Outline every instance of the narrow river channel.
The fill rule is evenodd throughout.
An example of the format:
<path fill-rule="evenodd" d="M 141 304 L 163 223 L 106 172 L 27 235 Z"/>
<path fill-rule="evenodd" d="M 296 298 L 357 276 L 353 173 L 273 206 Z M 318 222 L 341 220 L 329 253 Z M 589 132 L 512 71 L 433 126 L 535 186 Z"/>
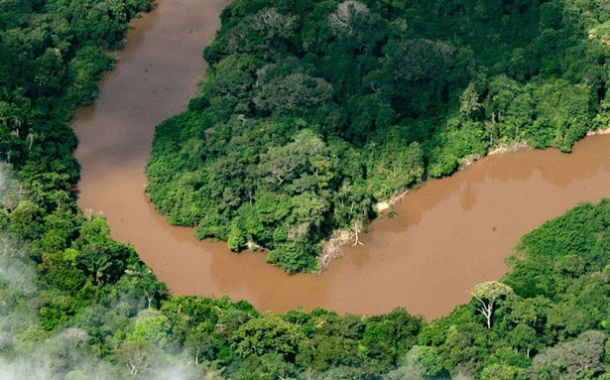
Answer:
<path fill-rule="evenodd" d="M 364 247 L 345 248 L 345 255 L 320 276 L 302 274 L 289 276 L 265 263 L 263 254 L 254 253 L 232 254 L 223 243 L 198 242 L 189 228 L 171 227 L 149 204 L 143 190 L 145 183 L 144 168 L 150 153 L 155 126 L 165 119 L 185 109 L 189 97 L 195 94 L 206 67 L 201 55 L 204 46 L 210 43 L 219 24 L 218 15 L 229 0 L 161 0 L 154 11 L 134 21 L 117 66 L 99 83 L 101 94 L 93 106 L 79 108 L 73 127 L 81 141 L 76 156 L 82 166 L 79 205 L 85 212 L 102 213 L 107 217 L 114 238 L 134 245 L 143 259 L 174 294 L 192 294 L 219 297 L 227 293 L 233 300 L 246 299 L 259 309 L 280 312 L 301 306 L 309 310 L 318 306 L 343 312 L 366 314 L 383 313 L 400 306 L 431 319 L 442 316 L 469 299 L 468 291 L 477 283 L 497 279 L 507 270 L 504 259 L 523 234 L 583 201 L 596 201 L 610 194 L 610 135 L 589 137 L 576 145 L 573 154 L 563 154 L 555 150 L 525 151 L 486 158 L 448 178 L 430 181 L 419 189 L 411 192 L 395 207 L 397 217 L 373 221 L 370 233 L 363 237 Z"/>

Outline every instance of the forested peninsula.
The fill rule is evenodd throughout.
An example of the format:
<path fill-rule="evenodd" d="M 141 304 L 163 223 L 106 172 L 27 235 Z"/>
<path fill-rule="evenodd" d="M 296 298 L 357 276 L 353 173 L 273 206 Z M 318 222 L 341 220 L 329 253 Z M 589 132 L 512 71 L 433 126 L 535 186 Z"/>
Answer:
<path fill-rule="evenodd" d="M 487 380 L 610 379 L 610 346 L 607 327 L 610 322 L 610 201 L 581 205 L 524 236 L 508 260 L 511 270 L 502 279 L 474 287 L 472 300 L 437 321 L 427 321 L 400 308 L 384 315 L 342 315 L 326 310 L 293 310 L 283 314 L 260 313 L 245 301 L 231 302 L 228 298 L 172 297 L 130 246 L 113 240 L 103 216 L 84 216 L 75 203 L 79 168 L 71 153 L 78 142 L 68 124 L 77 105 L 91 103 L 97 94 L 95 82 L 115 62 L 109 51 L 120 47 L 130 19 L 151 6 L 149 1 L 47 0 L 5 0 L 0 2 L 0 267 L 0 378 L 10 380 L 239 379 L 366 380 L 431 379 Z M 561 32 L 562 20 L 599 24 L 585 39 L 565 31 L 552 52 L 561 56 L 541 63 L 538 71 L 520 80 L 497 74 L 527 99 L 545 87 L 553 97 L 541 108 L 542 97 L 531 101 L 531 125 L 523 121 L 515 138 L 483 131 L 485 150 L 505 137 L 507 143 L 524 139 L 532 146 L 537 140 L 569 149 L 569 132 L 605 126 L 604 111 L 605 2 L 554 2 L 505 5 L 550 23 L 546 36 Z M 242 112 L 210 127 L 209 136 L 251 126 L 252 132 L 268 133 L 278 151 L 277 162 L 288 165 L 293 154 L 304 151 L 309 175 L 319 182 L 326 162 L 330 173 L 352 164 L 330 154 L 333 144 L 343 144 L 343 151 L 372 161 L 355 161 L 361 169 L 395 156 L 406 146 L 391 151 L 389 138 L 376 150 L 363 148 L 376 140 L 369 136 L 362 144 L 326 137 L 303 110 L 301 116 L 277 115 L 270 119 Z M 422 160 L 420 179 L 439 174 L 431 169 L 449 161 L 454 169 L 471 150 L 458 150 L 469 141 L 449 137 L 470 136 L 478 129 L 464 125 L 485 126 L 492 88 L 480 93 L 473 112 L 466 117 L 459 109 L 453 112 L 467 124 L 449 127 L 453 91 L 448 85 L 447 96 L 418 90 L 424 98 L 438 96 L 448 110 L 431 129 L 429 138 L 413 138 L 405 151 Z M 269 77 L 265 99 L 280 94 L 297 96 L 293 104 L 303 104 L 299 91 L 285 90 L 281 81 L 293 81 L 309 89 L 329 88 L 328 104 L 306 104 L 307 110 L 342 114 L 332 82 L 307 71 L 288 80 L 301 57 L 268 69 L 286 74 Z M 191 102 L 191 110 L 161 126 L 160 137 L 172 130 L 186 136 L 189 129 L 224 104 L 232 116 L 240 101 L 230 92 L 215 100 L 204 92 Z M 206 51 L 214 68 L 205 88 L 219 82 L 223 48 L 227 50 L 231 19 L 255 15 L 269 4 L 254 2 L 240 2 L 224 11 L 225 27 L 216 44 Z M 236 218 L 265 215 L 278 223 L 275 206 L 291 201 L 285 219 L 296 213 L 293 197 L 271 187 L 265 190 L 270 214 L 263 214 L 260 191 L 253 193 L 252 206 L 256 213 Z M 312 24 L 325 25 L 340 4 L 318 2 L 328 6 L 322 16 L 311 16 Z M 405 4 L 369 3 L 367 16 L 379 14 L 380 4 L 408 14 Z M 406 17 L 406 33 L 434 13 L 420 9 L 420 16 Z M 417 124 L 432 117 L 435 111 L 423 108 L 404 119 Z M 283 168 L 301 175 L 283 179 L 295 189 L 305 185 L 303 170 Z M 582 114 L 564 110 L 583 96 L 589 100 Z M 353 69 L 340 68 L 341 60 L 335 62 L 337 74 L 361 83 Z M 290 17 L 286 3 L 276 2 L 272 19 Z M 270 48 L 290 50 L 297 33 L 278 45 L 268 41 Z M 464 14 L 486 17 L 485 5 L 478 5 Z M 539 108 L 547 110 L 546 128 L 533 132 L 541 119 Z M 236 46 L 263 54 L 263 48 L 240 42 Z M 369 175 L 361 178 L 363 197 L 369 195 Z M 243 57 L 257 67 L 260 58 L 237 55 L 236 66 Z M 495 126 L 508 122 L 500 111 L 495 111 Z M 319 8 L 298 2 L 295 9 L 313 11 Z M 527 33 L 522 27 L 505 28 L 506 33 Z M 235 30 L 255 42 L 256 32 Z M 342 41 L 360 44 L 356 33 Z M 437 39 L 426 39 L 422 46 L 437 46 Z M 322 35 L 309 31 L 310 45 Z M 365 9 L 351 2 L 347 12 Z M 318 182 L 311 195 L 323 196 Z M 275 154 L 266 150 L 261 155 L 266 161 Z M 416 59 L 430 56 L 423 47 Z M 285 229 L 285 245 L 294 241 Z M 448 29 L 438 24 L 436 32 L 448 33 Z M 201 161 L 177 160 L 188 166 Z M 471 86 L 464 82 L 459 98 Z M 231 221 L 230 228 L 247 228 Z M 486 78 L 494 78 L 491 64 Z M 405 126 L 401 133 L 418 131 Z M 481 42 L 482 50 L 495 47 Z M 545 14 L 543 7 L 556 7 Z M 254 93 L 246 85 L 244 94 Z"/>
<path fill-rule="evenodd" d="M 198 96 L 190 101 L 189 109 L 157 126 L 152 156 L 147 168 L 149 200 L 174 225 L 196 226 L 196 237 L 226 240 L 231 250 L 267 248 L 267 261 L 290 273 L 319 270 L 320 243 L 332 237 L 335 230 L 360 231 L 377 213 L 376 204 L 429 178 L 448 175 L 494 148 L 527 144 L 531 148 L 556 147 L 566 152 L 590 130 L 607 127 L 608 35 L 610 7 L 603 1 L 368 1 L 353 1 L 239 0 L 222 11 L 222 28 L 204 54 L 211 68 Z"/>

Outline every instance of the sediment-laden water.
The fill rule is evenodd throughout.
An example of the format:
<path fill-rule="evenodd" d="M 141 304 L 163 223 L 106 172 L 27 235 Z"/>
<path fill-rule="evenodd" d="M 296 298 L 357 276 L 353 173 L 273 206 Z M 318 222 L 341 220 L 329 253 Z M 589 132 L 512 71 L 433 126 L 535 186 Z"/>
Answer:
<path fill-rule="evenodd" d="M 364 247 L 345 248 L 345 255 L 320 276 L 302 274 L 289 276 L 265 263 L 261 253 L 232 254 L 223 243 L 198 242 L 189 228 L 171 227 L 149 204 L 143 190 L 145 183 L 144 168 L 150 153 L 155 126 L 165 119 L 185 109 L 189 97 L 195 94 L 206 67 L 201 55 L 204 46 L 211 42 L 219 25 L 218 14 L 230 0 L 162 0 L 154 11 L 135 21 L 117 66 L 99 84 L 102 93 L 93 106 L 80 108 L 73 126 L 80 140 L 76 156 L 82 167 L 79 204 L 82 209 L 104 214 L 108 219 L 114 238 L 134 245 L 142 258 L 169 287 L 174 294 L 193 294 L 218 297 L 227 293 L 233 300 L 246 299 L 259 309 L 280 312 L 301 306 L 309 310 L 318 306 L 343 312 L 367 314 L 383 313 L 401 305 L 414 314 L 422 314 L 430 319 L 443 315 L 470 298 L 468 291 L 477 283 L 497 279 L 508 269 L 503 261 L 521 236 L 551 217 L 558 216 L 581 201 L 595 201 L 610 195 L 610 135 L 589 137 L 576 145 L 572 154 L 563 154 L 555 150 L 525 151 L 486 158 L 448 178 L 430 181 L 420 188 L 407 194 L 395 208 L 397 217 L 373 221 L 370 233 L 363 237 Z"/>

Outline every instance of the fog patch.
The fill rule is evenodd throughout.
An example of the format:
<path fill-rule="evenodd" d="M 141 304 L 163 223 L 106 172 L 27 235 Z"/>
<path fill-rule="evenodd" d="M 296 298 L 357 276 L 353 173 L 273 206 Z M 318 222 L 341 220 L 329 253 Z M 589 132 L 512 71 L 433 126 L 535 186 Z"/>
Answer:
<path fill-rule="evenodd" d="M 176 380 L 199 379 L 204 377 L 200 368 L 180 363 L 184 358 L 169 355 L 147 343 L 140 344 L 144 350 L 151 353 L 146 359 L 146 370 L 134 376 L 129 375 L 120 346 L 127 343 L 118 343 L 112 360 L 101 360 L 96 348 L 90 346 L 91 338 L 87 332 L 87 320 L 105 324 L 116 318 L 127 320 L 135 318 L 139 311 L 145 308 L 146 303 L 144 297 L 124 296 L 106 306 L 94 305 L 79 313 L 77 317 L 70 320 L 70 326 L 57 333 L 49 334 L 40 327 L 37 311 L 44 299 L 38 289 L 38 277 L 35 264 L 30 258 L 28 245 L 7 231 L 1 219 L 12 212 L 20 202 L 27 199 L 27 188 L 13 178 L 8 165 L 0 162 L 0 380 L 122 380 L 127 379 L 150 380 Z"/>
<path fill-rule="evenodd" d="M 31 263 L 25 262 L 18 258 L 11 255 L 11 249 L 6 246 L 8 238 L 0 233 L 0 286 L 4 285 L 10 289 L 13 292 L 23 296 L 33 295 L 36 291 L 35 281 L 36 275 Z M 2 252 L 4 250 L 8 251 L 8 253 Z"/>

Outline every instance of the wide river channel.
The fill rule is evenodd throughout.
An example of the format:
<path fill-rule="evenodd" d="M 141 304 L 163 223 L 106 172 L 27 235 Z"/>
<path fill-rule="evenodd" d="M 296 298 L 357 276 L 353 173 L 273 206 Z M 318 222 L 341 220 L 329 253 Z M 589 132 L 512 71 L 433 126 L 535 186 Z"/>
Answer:
<path fill-rule="evenodd" d="M 93 106 L 79 108 L 73 127 L 81 141 L 75 155 L 82 166 L 79 205 L 85 212 L 102 213 L 107 217 L 114 238 L 134 245 L 141 257 L 169 287 L 173 294 L 215 296 L 229 295 L 233 300 L 246 299 L 258 309 L 280 312 L 301 306 L 308 310 L 319 306 L 343 313 L 376 314 L 404 306 L 411 314 L 423 314 L 428 320 L 440 317 L 470 298 L 468 292 L 477 283 L 498 279 L 507 269 L 504 260 L 520 237 L 546 220 L 559 215 L 580 202 L 595 201 L 610 195 L 610 135 L 589 137 L 575 145 L 573 154 L 563 154 L 553 149 L 542 151 L 525 150 L 505 155 L 488 157 L 448 178 L 428 181 L 424 186 L 407 194 L 395 208 L 397 217 L 373 221 L 370 234 L 363 235 L 363 247 L 346 247 L 343 258 L 335 261 L 321 276 L 306 274 L 289 276 L 265 263 L 263 254 L 247 252 L 236 254 L 230 252 L 224 243 L 199 242 L 194 238 L 192 228 L 171 227 L 149 204 L 143 190 L 145 183 L 144 168 L 150 153 L 155 126 L 165 119 L 185 109 L 189 97 L 194 95 L 207 67 L 201 57 L 204 46 L 211 42 L 219 25 L 218 14 L 230 0 L 161 0 L 154 11 L 133 22 L 134 27 L 127 35 L 125 49 L 118 52 L 119 64 L 98 83 L 102 93 Z"/>

